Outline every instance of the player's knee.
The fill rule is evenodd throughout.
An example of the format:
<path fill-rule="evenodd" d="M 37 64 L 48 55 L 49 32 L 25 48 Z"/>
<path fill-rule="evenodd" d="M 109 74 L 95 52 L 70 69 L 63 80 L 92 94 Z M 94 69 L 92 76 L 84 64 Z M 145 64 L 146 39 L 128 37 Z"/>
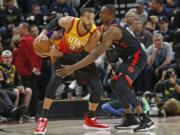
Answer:
<path fill-rule="evenodd" d="M 90 102 L 95 103 L 99 103 L 101 98 L 101 94 L 97 93 L 99 94 L 92 94 L 94 95 L 91 94 L 90 98 Z"/>
<path fill-rule="evenodd" d="M 128 83 L 125 79 L 121 78 L 118 80 L 113 80 L 111 83 L 111 85 L 112 89 L 116 91 L 116 92 L 119 91 L 123 91 L 125 87 L 129 87 Z"/>

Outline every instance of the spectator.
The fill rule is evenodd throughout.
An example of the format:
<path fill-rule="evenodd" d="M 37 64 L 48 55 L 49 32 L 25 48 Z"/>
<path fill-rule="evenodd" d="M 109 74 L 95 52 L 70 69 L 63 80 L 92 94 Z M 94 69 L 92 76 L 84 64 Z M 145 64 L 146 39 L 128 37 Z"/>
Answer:
<path fill-rule="evenodd" d="M 11 47 L 13 51 L 15 51 L 19 48 L 19 44 L 21 40 L 21 36 L 18 34 L 14 34 L 11 41 Z M 14 63 L 14 62 L 13 61 L 13 63 Z"/>
<path fill-rule="evenodd" d="M 171 22 L 172 12 L 169 12 L 169 10 L 163 6 L 163 1 L 161 0 L 152 0 L 151 2 L 151 6 L 149 11 L 148 12 L 149 17 L 151 18 L 155 16 L 158 16 L 156 17 L 161 16 L 166 16 L 168 20 L 170 25 L 171 25 Z"/>
<path fill-rule="evenodd" d="M 39 35 L 39 31 L 38 26 L 34 25 L 32 25 L 31 28 L 31 35 L 35 38 Z"/>
<path fill-rule="evenodd" d="M 128 12 L 133 12 L 137 15 L 136 16 L 140 18 L 143 24 L 143 25 L 147 22 L 148 18 L 148 14 L 146 10 L 144 8 L 144 3 L 145 5 L 144 0 L 136 0 L 136 7 L 129 10 Z"/>
<path fill-rule="evenodd" d="M 159 21 L 158 22 L 160 30 L 159 28 L 159 30 L 155 30 L 154 32 L 161 33 L 163 36 L 164 41 L 167 42 L 171 43 L 173 46 L 173 40 L 174 32 L 169 28 L 169 24 L 168 20 L 166 16 L 161 16 L 160 18 L 159 16 Z"/>
<path fill-rule="evenodd" d="M 26 19 L 29 23 L 34 25 L 41 26 L 43 25 L 44 21 L 43 16 L 44 18 L 42 11 L 41 13 L 40 5 L 36 3 L 37 4 L 33 4 L 32 7 L 32 11 L 26 18 Z"/>
<path fill-rule="evenodd" d="M 132 28 L 136 38 L 142 43 L 144 44 L 147 49 L 152 43 L 152 34 L 150 32 L 143 28 L 143 24 L 141 19 L 139 18 L 135 18 L 133 24 Z"/>
<path fill-rule="evenodd" d="M 9 31 L 11 31 L 14 26 L 17 26 L 20 22 L 24 21 L 24 18 L 21 12 L 14 4 L 13 0 L 7 0 L 6 3 L 6 7 L 4 11 L 5 19 L 6 23 L 6 27 L 7 26 Z"/>
<path fill-rule="evenodd" d="M 180 99 L 179 95 L 180 97 L 180 79 L 176 77 L 178 76 L 177 75 L 174 69 L 170 68 L 172 69 L 170 69 L 163 71 L 163 74 L 161 80 L 155 85 L 154 90 L 155 93 L 162 93 L 163 96 L 161 97 L 162 102 L 165 102 L 170 99 L 173 98 L 177 100 L 179 100 Z"/>
<path fill-rule="evenodd" d="M 176 7 L 177 7 L 178 1 L 179 0 L 166 0 L 166 4 L 163 6 L 166 7 L 168 10 L 169 8 L 169 11 L 173 13 Z"/>
<path fill-rule="evenodd" d="M 160 93 L 163 95 L 159 98 L 161 98 L 161 102 L 163 105 L 161 112 L 166 116 L 167 115 L 176 115 L 180 113 L 180 106 L 178 102 L 178 101 L 180 98 L 180 79 L 176 77 L 178 76 L 177 75 L 174 69 L 169 69 L 165 71 L 164 70 L 161 80 L 155 85 L 154 92 L 156 93 Z"/>
<path fill-rule="evenodd" d="M 12 92 L 16 95 L 16 99 L 14 105 L 15 103 L 15 107 L 17 107 L 20 101 L 20 95 L 22 95 L 24 96 L 23 101 L 24 106 L 25 104 L 25 110 L 26 116 L 24 115 L 28 120 L 31 117 L 27 116 L 27 115 L 29 111 L 28 110 L 29 105 L 31 100 L 32 90 L 29 88 L 24 88 L 24 86 L 23 86 L 19 75 L 17 74 L 15 66 L 11 64 L 12 60 L 12 55 L 11 51 L 7 50 L 6 50 L 2 52 L 2 64 L 0 66 L 1 82 L 3 90 L 4 89 L 12 90 Z"/>
<path fill-rule="evenodd" d="M 127 12 L 125 15 L 125 20 L 124 20 L 127 25 L 131 30 L 132 28 L 134 19 L 137 18 L 136 14 L 133 12 Z"/>
<path fill-rule="evenodd" d="M 21 94 L 25 95 L 24 99 L 24 103 L 28 109 L 28 107 L 31 99 L 32 90 L 29 88 L 24 89 L 24 87 L 23 87 L 19 76 L 16 71 L 15 66 L 11 64 L 12 60 L 12 53 L 8 50 L 6 50 L 2 52 L 2 64 L 0 65 L 0 69 L 1 75 L 3 75 L 1 79 L 2 87 L 8 89 L 12 89 L 14 93 L 15 93 L 17 98 L 16 97 L 15 106 L 18 106 L 19 102 L 20 94 Z"/>
<path fill-rule="evenodd" d="M 165 42 L 163 42 L 163 38 L 162 34 L 158 33 L 155 33 L 153 36 L 153 43 L 147 50 L 148 59 L 147 62 L 148 64 L 146 68 L 145 67 L 145 71 L 144 80 L 145 90 L 152 90 L 153 86 L 154 86 L 155 82 L 152 81 L 155 80 L 153 81 L 160 79 L 160 77 L 162 73 L 163 70 L 170 68 L 173 55 L 172 50 L 172 48 L 169 43 Z"/>
<path fill-rule="evenodd" d="M 33 49 L 33 43 L 34 39 L 32 35 L 30 33 L 30 27 L 28 23 L 21 23 L 19 26 L 19 30 L 22 37 L 22 38 L 17 49 L 13 51 L 14 57 L 14 61 L 16 68 L 17 66 L 17 71 L 20 75 L 22 78 L 23 85 L 26 87 L 28 87 L 32 88 L 33 92 L 32 94 L 32 98 L 30 106 L 30 111 L 33 116 L 37 115 L 36 114 L 37 104 L 38 95 L 37 84 L 36 84 L 40 74 L 41 66 L 41 58 L 37 55 L 35 53 Z"/>
<path fill-rule="evenodd" d="M 56 0 L 56 2 L 52 3 L 50 7 L 49 12 L 52 14 L 54 14 L 62 16 L 75 16 L 75 12 L 74 12 L 72 7 L 68 5 L 67 5 L 65 0 Z"/>

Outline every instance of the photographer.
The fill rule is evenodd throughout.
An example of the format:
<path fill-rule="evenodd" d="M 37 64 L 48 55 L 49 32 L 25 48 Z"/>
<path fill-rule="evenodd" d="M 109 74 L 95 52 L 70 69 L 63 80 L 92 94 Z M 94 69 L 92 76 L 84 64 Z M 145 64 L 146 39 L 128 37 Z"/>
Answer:
<path fill-rule="evenodd" d="M 169 69 L 164 71 L 163 72 L 162 77 L 160 81 L 155 85 L 154 90 L 155 93 L 162 93 L 163 97 L 162 96 L 162 101 L 166 101 L 171 98 L 174 98 L 178 100 L 179 99 L 180 89 L 180 79 L 177 78 L 177 75 L 174 69 Z"/>
<path fill-rule="evenodd" d="M 162 94 L 161 101 L 160 101 L 163 105 L 161 109 L 161 113 L 162 111 L 164 116 L 164 114 L 171 115 L 175 115 L 180 113 L 180 105 L 178 101 L 180 98 L 180 79 L 177 78 L 177 75 L 174 69 L 168 69 L 163 72 L 161 80 L 155 85 L 154 89 L 154 93 L 159 94 L 159 93 Z"/>

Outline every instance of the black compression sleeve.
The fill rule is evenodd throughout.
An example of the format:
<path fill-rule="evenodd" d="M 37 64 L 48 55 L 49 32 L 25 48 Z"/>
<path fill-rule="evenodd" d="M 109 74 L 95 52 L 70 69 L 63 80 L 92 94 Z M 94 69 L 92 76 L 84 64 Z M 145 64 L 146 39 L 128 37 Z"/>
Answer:
<path fill-rule="evenodd" d="M 58 26 L 58 22 L 61 17 L 60 16 L 56 16 L 53 20 L 50 21 L 50 24 L 49 22 L 45 28 L 48 32 L 49 31 L 52 30 Z"/>

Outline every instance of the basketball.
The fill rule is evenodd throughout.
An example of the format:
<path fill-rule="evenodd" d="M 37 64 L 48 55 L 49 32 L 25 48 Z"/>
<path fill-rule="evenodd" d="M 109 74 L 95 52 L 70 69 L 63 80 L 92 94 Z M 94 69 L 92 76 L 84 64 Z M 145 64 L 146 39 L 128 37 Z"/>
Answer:
<path fill-rule="evenodd" d="M 47 56 L 43 54 L 45 53 L 49 53 L 51 49 L 51 47 L 50 49 L 51 43 L 49 39 L 47 40 L 42 40 L 37 42 L 37 40 L 34 40 L 33 44 L 33 48 L 36 54 L 40 56 L 41 57 L 47 57 Z"/>

